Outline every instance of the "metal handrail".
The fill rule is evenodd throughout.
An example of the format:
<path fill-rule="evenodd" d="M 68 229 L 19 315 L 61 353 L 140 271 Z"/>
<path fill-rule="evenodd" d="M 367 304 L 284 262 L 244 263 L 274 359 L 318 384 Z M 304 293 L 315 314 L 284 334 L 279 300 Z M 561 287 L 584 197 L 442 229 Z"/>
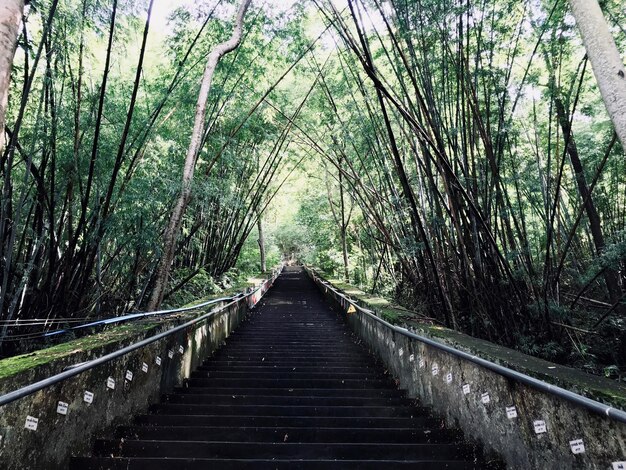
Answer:
<path fill-rule="evenodd" d="M 81 363 L 60 373 L 39 381 L 20 388 L 16 390 L 0 396 L 0 406 L 5 405 L 44 389 L 96 367 L 100 365 L 111 361 L 150 344 L 188 328 L 207 319 L 216 314 L 223 311 L 232 305 L 254 295 L 266 285 L 270 283 L 271 286 L 282 270 L 282 266 L 271 278 L 266 280 L 253 290 L 246 294 L 241 294 L 228 298 L 232 301 L 214 310 L 173 328 L 140 341 L 95 359 Z"/>
<path fill-rule="evenodd" d="M 151 312 L 140 312 L 114 317 L 108 318 L 69 328 L 57 330 L 43 334 L 42 337 L 47 337 L 54 336 L 85 328 L 103 325 L 108 325 L 146 317 L 166 315 L 196 310 L 206 307 L 213 304 L 233 299 L 242 295 L 242 292 L 229 297 L 222 297 L 191 306 L 174 309 L 153 311 Z"/>
<path fill-rule="evenodd" d="M 390 329 L 402 335 L 418 341 L 455 356 L 483 367 L 505 377 L 530 386 L 541 391 L 564 399 L 581 406 L 597 414 L 603 415 L 622 423 L 626 423 L 626 412 L 549 383 L 503 366 L 482 358 L 465 352 L 427 337 L 419 335 L 399 326 L 393 325 L 379 317 L 374 312 L 359 305 L 318 275 L 311 268 L 304 266 L 313 275 L 313 279 L 318 281 L 354 307 L 359 311 Z"/>

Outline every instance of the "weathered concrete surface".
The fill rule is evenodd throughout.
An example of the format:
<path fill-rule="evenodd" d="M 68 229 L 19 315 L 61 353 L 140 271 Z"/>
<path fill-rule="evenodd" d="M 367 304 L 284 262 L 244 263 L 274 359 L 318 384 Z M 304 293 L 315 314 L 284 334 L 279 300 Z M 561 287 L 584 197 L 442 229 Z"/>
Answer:
<path fill-rule="evenodd" d="M 53 386 L 0 408 L 0 467 L 4 470 L 43 469 L 50 470 L 66 468 L 71 456 L 88 453 L 92 448 L 94 439 L 104 434 L 112 427 L 129 421 L 134 415 L 146 411 L 149 405 L 158 401 L 159 397 L 177 385 L 184 385 L 184 379 L 213 351 L 218 348 L 248 312 L 248 300 L 242 299 L 222 311 L 184 331 L 175 334 Z M 24 371 L 15 375 L 3 378 L 0 384 L 0 395 L 61 372 L 66 367 L 99 357 L 145 338 L 170 329 L 173 325 L 168 323 L 88 351 L 77 351 L 71 355 Z M 37 430 L 29 430 L 24 427 L 28 415 L 38 419 Z M 67 415 L 56 413 L 59 400 L 70 405 Z M 90 405 L 84 401 L 85 391 L 93 393 L 93 401 Z M 115 380 L 115 389 L 106 387 L 109 376 Z M 125 379 L 128 370 L 132 372 L 132 380 Z M 218 310 L 221 305 L 215 305 L 211 310 Z M 142 371 L 145 363 L 148 368 L 147 372 Z M 156 364 L 159 357 L 162 364 Z"/>
<path fill-rule="evenodd" d="M 331 292 L 318 282 L 321 291 L 341 309 L 351 327 L 387 365 L 402 387 L 408 390 L 410 396 L 419 398 L 423 404 L 432 406 L 437 413 L 443 415 L 450 426 L 457 426 L 465 432 L 467 437 L 477 440 L 486 449 L 501 457 L 510 469 L 599 469 L 612 469 L 612 462 L 626 461 L 626 426 L 588 411 L 584 408 L 505 378 L 500 375 L 393 331 L 374 319 L 362 314 L 346 314 Z M 545 369 L 559 371 L 559 380 L 564 388 L 580 389 L 583 372 L 576 371 L 569 388 L 567 382 L 567 368 L 553 364 Z M 485 358 L 489 359 L 495 354 L 510 359 L 506 366 L 515 366 L 510 362 L 524 355 L 489 343 L 491 349 Z M 614 396 L 621 388 L 607 380 L 590 376 L 588 383 L 607 387 Z M 585 453 L 575 455 L 571 450 L 570 441 L 583 439 Z M 466 349 L 482 357 L 480 349 L 482 342 L 468 341 Z M 536 435 L 534 421 L 545 421 L 546 432 Z M 517 418 L 507 418 L 506 407 L 516 408 Z M 534 358 L 529 358 L 519 369 L 528 370 Z M 455 340 L 457 348 L 462 340 L 458 335 Z M 487 404 L 482 399 L 485 393 L 489 396 Z"/>

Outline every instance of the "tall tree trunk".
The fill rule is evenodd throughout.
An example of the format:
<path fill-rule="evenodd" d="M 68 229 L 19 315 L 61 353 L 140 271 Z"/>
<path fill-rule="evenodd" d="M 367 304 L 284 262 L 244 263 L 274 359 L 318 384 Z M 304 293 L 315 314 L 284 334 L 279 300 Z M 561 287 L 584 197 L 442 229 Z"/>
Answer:
<path fill-rule="evenodd" d="M 619 52 L 597 0 L 569 0 L 570 7 L 583 41 L 604 102 L 622 146 L 626 151 L 626 72 Z"/>
<path fill-rule="evenodd" d="M 0 155 L 4 152 L 5 144 L 5 126 L 6 112 L 8 104 L 8 96 L 12 64 L 16 48 L 19 30 L 24 8 L 24 0 L 3 0 L 0 3 Z"/>
<path fill-rule="evenodd" d="M 264 236 L 262 220 L 261 214 L 260 213 L 257 220 L 258 234 L 258 242 L 260 254 L 261 271 L 263 272 L 267 271 L 266 262 L 265 241 Z"/>
<path fill-rule="evenodd" d="M 343 260 L 343 266 L 344 270 L 343 274 L 344 280 L 347 284 L 349 281 L 348 257 L 347 236 L 347 224 L 345 210 L 344 194 L 343 183 L 343 176 L 341 170 L 339 172 L 339 184 L 340 200 L 341 222 L 341 237 Z"/>
<path fill-rule="evenodd" d="M 577 146 L 571 130 L 569 116 L 560 97 L 555 96 L 555 107 L 557 112 L 557 116 L 562 129 L 565 140 L 567 143 L 567 152 L 570 158 L 574 172 L 574 176 L 584 208 L 588 218 L 593 241 L 598 257 L 602 254 L 606 246 L 602 230 L 600 217 L 597 211 L 586 180 L 582 163 L 579 156 Z M 619 285 L 618 274 L 613 268 L 607 267 L 604 271 L 604 276 L 611 302 L 614 303 L 619 301 L 622 295 L 621 289 Z"/>
<path fill-rule="evenodd" d="M 154 310 L 159 307 L 163 299 L 171 266 L 173 260 L 177 237 L 180 231 L 183 216 L 191 196 L 191 189 L 197 157 L 200 150 L 205 124 L 205 115 L 207 102 L 213 76 L 218 63 L 221 58 L 238 47 L 242 36 L 244 16 L 252 0 L 242 0 L 238 10 L 232 35 L 228 40 L 216 46 L 209 55 L 204 72 L 196 107 L 194 125 L 184 165 L 181 191 L 173 210 L 167 227 L 163 236 L 163 252 L 156 275 L 154 289 L 148 305 L 148 310 Z"/>

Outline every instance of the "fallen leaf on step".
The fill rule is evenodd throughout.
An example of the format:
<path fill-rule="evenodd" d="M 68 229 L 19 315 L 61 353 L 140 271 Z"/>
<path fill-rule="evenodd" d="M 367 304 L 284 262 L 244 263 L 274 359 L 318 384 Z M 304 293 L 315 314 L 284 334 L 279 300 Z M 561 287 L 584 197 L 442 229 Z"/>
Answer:
<path fill-rule="evenodd" d="M 288 438 L 288 434 L 285 434 L 283 442 L 287 442 Z"/>

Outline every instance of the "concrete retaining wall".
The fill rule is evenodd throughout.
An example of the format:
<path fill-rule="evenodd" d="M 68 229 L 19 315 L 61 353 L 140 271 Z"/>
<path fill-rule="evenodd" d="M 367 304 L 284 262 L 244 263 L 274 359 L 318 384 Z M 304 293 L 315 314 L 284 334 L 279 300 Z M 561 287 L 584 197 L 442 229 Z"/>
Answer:
<path fill-rule="evenodd" d="M 249 303 L 260 298 L 260 292 L 247 299 L 242 299 L 216 314 L 186 330 L 162 339 L 140 349 L 0 408 L 0 468 L 7 470 L 40 469 L 52 470 L 66 468 L 72 455 L 85 455 L 91 452 L 94 439 L 107 433 L 112 427 L 130 422 L 134 415 L 145 412 L 150 404 L 156 403 L 162 394 L 172 390 L 174 386 L 183 385 L 186 377 L 208 356 L 221 345 L 224 340 L 242 320 L 249 309 Z M 85 352 L 77 351 L 67 358 L 50 362 L 2 380 L 0 384 L 0 395 L 59 373 L 67 367 L 102 356 L 171 328 L 171 323 L 112 344 Z M 68 404 L 67 414 L 60 414 L 57 410 L 60 401 Z M 28 417 L 37 419 L 36 430 L 26 428 L 28 419 L 34 428 L 34 421 Z M 109 388 L 107 384 L 110 378 L 114 380 L 115 388 Z M 93 394 L 90 404 L 86 402 L 85 394 Z M 221 305 L 215 305 L 211 310 L 218 310 Z"/>
<path fill-rule="evenodd" d="M 411 397 L 416 397 L 446 419 L 448 425 L 462 429 L 468 438 L 479 442 L 487 452 L 498 456 L 506 462 L 508 468 L 524 470 L 533 469 L 594 469 L 601 470 L 623 468 L 617 465 L 626 460 L 626 425 L 598 415 L 572 403 L 511 380 L 489 370 L 396 332 L 376 320 L 362 313 L 347 314 L 333 292 L 313 276 L 322 291 L 335 305 L 351 327 L 383 361 Z M 585 451 L 579 454 L 581 443 L 571 441 L 581 441 Z"/>

